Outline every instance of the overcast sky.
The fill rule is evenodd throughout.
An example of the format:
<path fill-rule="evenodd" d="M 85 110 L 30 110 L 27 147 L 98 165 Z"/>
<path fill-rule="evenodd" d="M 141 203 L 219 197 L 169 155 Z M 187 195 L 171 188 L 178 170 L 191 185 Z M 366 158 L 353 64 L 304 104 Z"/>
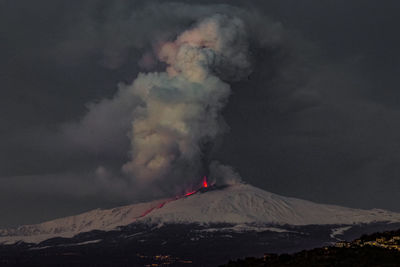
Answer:
<path fill-rule="evenodd" d="M 153 56 L 158 43 L 174 38 L 201 18 L 218 13 L 241 16 L 249 26 L 249 53 L 253 70 L 244 80 L 230 82 L 232 93 L 222 115 L 229 129 L 204 151 L 204 161 L 217 160 L 234 168 L 246 182 L 278 194 L 320 202 L 360 208 L 381 208 L 400 211 L 400 81 L 399 1 L 310 1 L 281 0 L 271 1 L 184 1 L 173 3 L 168 1 L 96 0 L 73 1 L 65 0 L 0 0 L 0 227 L 39 222 L 100 207 L 109 207 L 166 195 L 165 186 L 149 191 L 127 193 L 118 177 L 110 178 L 106 182 L 93 176 L 99 175 L 99 165 L 113 173 L 129 160 L 131 149 L 129 137 L 130 120 L 124 110 L 108 108 L 107 103 L 117 93 L 119 84 L 131 84 L 140 72 L 161 71 L 165 66 Z"/>

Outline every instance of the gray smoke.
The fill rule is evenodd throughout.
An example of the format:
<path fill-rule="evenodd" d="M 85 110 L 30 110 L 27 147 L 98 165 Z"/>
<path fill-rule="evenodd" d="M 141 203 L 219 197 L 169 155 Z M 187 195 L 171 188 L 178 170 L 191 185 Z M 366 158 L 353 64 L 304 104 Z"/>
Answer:
<path fill-rule="evenodd" d="M 143 37 L 143 41 L 135 41 L 137 45 L 147 43 L 146 38 L 153 38 L 153 52 L 146 51 L 138 64 L 149 70 L 160 62 L 166 67 L 164 72 L 140 73 L 132 84 L 120 84 L 117 93 L 110 99 L 104 99 L 88 105 L 89 111 L 79 123 L 72 123 L 64 126 L 63 132 L 67 139 L 78 145 L 100 153 L 106 153 L 124 145 L 128 135 L 130 142 L 129 161 L 122 165 L 120 175 L 101 166 L 95 172 L 103 185 L 108 180 L 114 184 L 117 175 L 129 187 L 147 187 L 155 184 L 172 191 L 180 190 L 195 185 L 207 173 L 218 173 L 220 183 L 225 179 L 222 174 L 227 173 L 227 167 L 222 165 L 220 169 L 215 162 L 211 166 L 205 166 L 204 157 L 206 147 L 227 130 L 226 124 L 221 116 L 221 112 L 228 101 L 231 90 L 229 82 L 236 82 L 248 76 L 252 70 L 251 58 L 249 50 L 251 40 L 259 46 L 273 46 L 281 42 L 282 34 L 281 25 L 247 11 L 224 5 L 208 6 L 191 6 L 190 13 L 186 4 L 167 4 L 156 7 L 151 5 L 145 8 L 143 12 L 170 9 L 169 13 L 160 12 L 159 18 L 170 14 L 179 14 L 178 20 L 185 21 L 189 18 L 196 21 L 171 39 L 170 34 L 161 34 L 156 30 L 161 36 L 137 36 Z M 239 179 L 237 175 L 228 175 Z"/>
<path fill-rule="evenodd" d="M 175 41 L 162 44 L 158 52 L 159 59 L 168 64 L 166 72 L 156 73 L 140 74 L 131 86 L 127 86 L 125 90 L 130 91 L 133 96 L 137 96 L 142 102 L 133 112 L 131 141 L 132 147 L 132 160 L 123 166 L 123 171 L 132 175 L 141 182 L 145 183 L 160 179 L 167 179 L 172 176 L 176 178 L 192 180 L 199 179 L 203 144 L 216 138 L 223 130 L 220 125 L 220 112 L 226 103 L 230 93 L 230 86 L 219 78 L 217 72 L 226 77 L 233 77 L 237 79 L 249 73 L 250 65 L 248 56 L 245 26 L 240 19 L 222 15 L 214 15 L 200 21 L 192 28 L 180 34 Z"/>

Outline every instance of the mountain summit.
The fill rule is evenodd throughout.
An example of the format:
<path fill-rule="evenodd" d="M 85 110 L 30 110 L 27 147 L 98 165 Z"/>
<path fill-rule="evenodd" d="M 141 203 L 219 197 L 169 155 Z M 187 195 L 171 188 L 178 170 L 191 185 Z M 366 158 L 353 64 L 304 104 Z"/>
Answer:
<path fill-rule="evenodd" d="M 0 230 L 0 243 L 13 243 L 20 241 L 36 243 L 54 237 L 72 237 L 78 234 L 95 230 L 110 231 L 132 224 L 160 225 L 167 224 L 194 224 L 208 225 L 221 223 L 241 226 L 241 231 L 250 225 L 254 229 L 261 225 L 279 226 L 286 225 L 300 226 L 311 225 L 344 225 L 365 224 L 381 222 L 400 223 L 400 214 L 378 209 L 366 210 L 349 208 L 332 205 L 319 204 L 304 200 L 280 196 L 263 190 L 247 184 L 238 184 L 223 187 L 212 187 L 204 188 L 183 196 L 170 199 L 163 199 L 145 203 L 134 204 L 116 208 L 104 210 L 98 209 L 77 215 L 58 219 L 34 225 L 27 225 L 16 228 Z"/>

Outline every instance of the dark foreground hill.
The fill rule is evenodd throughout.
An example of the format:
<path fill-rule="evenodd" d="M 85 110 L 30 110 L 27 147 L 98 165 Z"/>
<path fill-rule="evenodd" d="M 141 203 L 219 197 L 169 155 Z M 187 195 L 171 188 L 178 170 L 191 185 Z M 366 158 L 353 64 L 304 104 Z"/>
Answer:
<path fill-rule="evenodd" d="M 133 224 L 114 231 L 93 231 L 79 234 L 71 238 L 53 238 L 36 244 L 22 242 L 6 245 L 0 245 L 0 266 L 28 266 L 32 267 L 59 266 L 97 266 L 175 266 L 216 266 L 226 263 L 231 259 L 250 257 L 261 257 L 265 252 L 278 254 L 287 253 L 294 253 L 302 250 L 331 245 L 340 239 L 351 240 L 367 232 L 371 233 L 388 228 L 399 229 L 400 224 L 378 224 L 354 225 L 344 233 L 337 234 L 337 229 L 342 229 L 341 225 L 280 226 L 280 229 L 265 226 L 254 231 L 245 230 L 239 231 L 235 225 L 221 224 L 206 225 L 190 224 L 169 224 L 161 225 Z M 271 261 L 280 264 L 281 260 L 290 259 L 294 256 L 277 256 L 271 255 Z M 247 266 L 254 266 L 254 264 L 265 264 L 264 259 L 257 260 L 253 259 Z M 324 257 L 325 250 L 318 249 L 311 253 L 320 253 Z"/>
<path fill-rule="evenodd" d="M 265 254 L 263 258 L 247 258 L 243 260 L 231 261 L 223 267 L 252 266 L 252 267 L 263 266 L 294 266 L 298 267 L 305 266 L 400 266 L 400 230 L 387 232 L 379 233 L 375 233 L 371 235 L 363 235 L 362 237 L 351 242 L 338 242 L 335 246 L 318 248 L 310 250 L 304 250 L 300 252 L 292 254 Z"/>

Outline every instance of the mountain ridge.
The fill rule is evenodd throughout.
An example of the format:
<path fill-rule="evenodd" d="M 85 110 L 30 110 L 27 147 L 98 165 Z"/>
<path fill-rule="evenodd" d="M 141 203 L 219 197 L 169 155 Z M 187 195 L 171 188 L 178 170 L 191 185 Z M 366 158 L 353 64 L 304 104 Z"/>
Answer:
<path fill-rule="evenodd" d="M 221 223 L 229 223 L 239 225 L 251 224 L 288 225 L 346 225 L 377 222 L 400 222 L 400 214 L 380 209 L 365 210 L 348 208 L 334 205 L 319 204 L 305 200 L 277 195 L 247 184 L 236 184 L 220 189 L 210 188 L 198 190 L 197 192 L 183 196 L 169 199 L 162 199 L 149 202 L 128 205 L 111 209 L 97 209 L 77 215 L 61 218 L 38 224 L 21 226 L 16 228 L 0 230 L 0 243 L 9 244 L 20 241 L 36 243 L 54 237 L 71 237 L 77 234 L 94 230 L 110 231 L 134 223 L 152 224 L 175 223 L 181 224 L 194 223 L 204 224 Z"/>

